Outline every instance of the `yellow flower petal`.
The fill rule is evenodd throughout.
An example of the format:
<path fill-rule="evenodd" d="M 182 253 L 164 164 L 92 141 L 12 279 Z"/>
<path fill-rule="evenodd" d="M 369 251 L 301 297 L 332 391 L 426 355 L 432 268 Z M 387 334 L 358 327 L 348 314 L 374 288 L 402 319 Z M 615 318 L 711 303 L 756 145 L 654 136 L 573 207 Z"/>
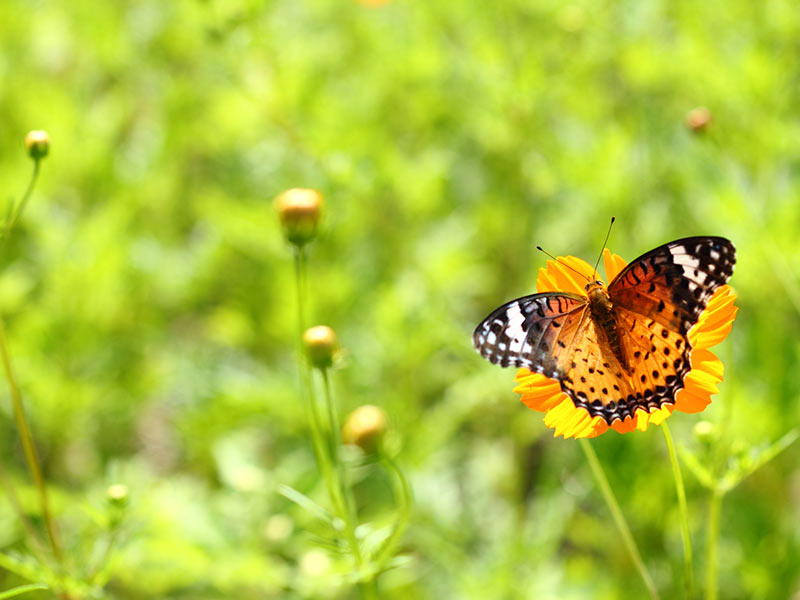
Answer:
<path fill-rule="evenodd" d="M 622 434 L 631 432 L 635 430 L 636 420 L 630 416 L 622 421 L 618 420 L 611 424 L 611 428 L 617 432 Z"/>
<path fill-rule="evenodd" d="M 560 402 L 566 397 L 557 381 L 547 378 L 540 374 L 533 373 L 525 368 L 518 370 L 516 378 L 518 385 L 513 390 L 523 396 L 520 399 L 525 405 L 534 410 L 542 412 L 550 409 Z"/>
<path fill-rule="evenodd" d="M 710 299 L 708 304 L 695 325 L 690 331 L 688 336 L 693 349 L 706 349 L 718 344 L 725 339 L 730 332 L 738 310 L 734 303 L 736 295 L 727 284 L 717 289 Z"/>
<path fill-rule="evenodd" d="M 585 285 L 590 281 L 594 271 L 590 265 L 581 259 L 573 256 L 558 257 L 558 262 L 550 260 L 545 268 L 540 268 L 537 280 L 537 292 L 551 292 L 555 291 L 582 295 L 586 296 Z"/>
<path fill-rule="evenodd" d="M 607 281 L 610 282 L 628 265 L 619 255 L 611 253 L 606 247 L 603 252 L 603 258 Z"/>

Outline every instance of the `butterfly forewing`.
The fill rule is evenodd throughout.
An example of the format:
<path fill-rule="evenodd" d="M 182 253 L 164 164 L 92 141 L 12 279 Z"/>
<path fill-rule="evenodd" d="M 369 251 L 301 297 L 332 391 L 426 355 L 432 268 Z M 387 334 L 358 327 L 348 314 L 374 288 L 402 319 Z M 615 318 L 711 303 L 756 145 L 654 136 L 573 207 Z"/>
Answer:
<path fill-rule="evenodd" d="M 516 299 L 498 308 L 479 324 L 473 335 L 473 343 L 480 354 L 493 363 L 503 366 L 518 366 L 559 380 L 564 373 L 565 365 L 569 364 L 570 347 L 579 339 L 581 324 L 585 322 L 586 297 L 563 293 L 542 293 Z"/>
<path fill-rule="evenodd" d="M 613 304 L 649 318 L 671 330 L 686 334 L 697 321 L 714 291 L 728 280 L 732 273 L 735 260 L 735 248 L 729 240 L 719 237 L 693 237 L 674 241 L 653 250 L 631 262 L 608 286 L 608 292 Z"/>

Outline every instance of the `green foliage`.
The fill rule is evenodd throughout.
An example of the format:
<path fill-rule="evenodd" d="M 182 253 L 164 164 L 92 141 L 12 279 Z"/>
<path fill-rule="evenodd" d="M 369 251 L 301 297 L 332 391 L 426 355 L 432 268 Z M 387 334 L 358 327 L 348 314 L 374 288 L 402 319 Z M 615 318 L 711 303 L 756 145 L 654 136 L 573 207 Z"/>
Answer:
<path fill-rule="evenodd" d="M 394 567 L 379 577 L 380 598 L 644 598 L 644 593 L 577 444 L 554 438 L 511 391 L 513 375 L 480 361 L 469 343 L 473 326 L 500 302 L 532 291 L 543 258 L 534 247 L 594 259 L 611 214 L 618 217 L 609 248 L 629 259 L 677 236 L 726 235 L 739 249 L 734 278 L 740 312 L 730 337 L 718 350 L 727 370 L 720 394 L 702 417 L 719 425 L 723 437 L 697 442 L 690 433 L 699 416 L 675 415 L 669 424 L 696 477 L 685 471 L 694 547 L 703 548 L 709 484 L 732 477 L 721 511 L 719 573 L 721 598 L 787 598 L 799 592 L 800 542 L 796 533 L 800 447 L 787 444 L 800 418 L 800 164 L 799 11 L 790 1 L 712 3 L 647 0 L 636 2 L 391 2 L 377 7 L 351 0 L 207 0 L 111 2 L 0 2 L 0 191 L 20 199 L 32 168 L 22 140 L 30 129 L 46 129 L 51 141 L 36 189 L 0 258 L 0 312 L 68 556 L 91 571 L 101 560 L 112 529 L 104 490 L 115 482 L 127 484 L 131 497 L 110 554 L 88 593 L 117 598 L 355 598 L 344 559 L 327 545 L 332 527 L 295 502 L 330 509 L 311 445 L 295 362 L 296 311 L 291 251 L 283 241 L 272 199 L 288 187 L 314 187 L 326 196 L 320 237 L 309 246 L 310 317 L 334 327 L 346 355 L 331 379 L 342 411 L 376 403 L 388 413 L 398 462 L 411 482 L 416 503 Z M 644 433 L 604 435 L 593 443 L 662 597 L 682 597 L 681 537 L 673 481 L 661 435 L 655 428 Z M 378 546 L 394 515 L 393 480 L 375 464 L 349 460 L 356 502 Z M 22 526 L 6 502 L 0 506 L 1 590 L 42 578 L 28 566 Z M 35 489 L 23 483 L 24 460 L 5 383 L 0 388 L 0 461 L 12 475 L 27 513 L 38 519 Z M 705 132 L 692 132 L 683 119 L 697 105 L 708 106 L 714 118 Z"/>

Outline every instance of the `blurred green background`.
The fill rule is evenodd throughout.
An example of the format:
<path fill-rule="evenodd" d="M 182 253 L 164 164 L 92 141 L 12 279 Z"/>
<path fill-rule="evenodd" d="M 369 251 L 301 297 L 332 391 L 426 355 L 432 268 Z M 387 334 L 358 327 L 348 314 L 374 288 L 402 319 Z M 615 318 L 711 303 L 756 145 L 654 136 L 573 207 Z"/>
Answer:
<path fill-rule="evenodd" d="M 298 391 L 294 338 L 296 313 L 291 253 L 282 238 L 271 199 L 288 187 L 315 187 L 326 196 L 322 236 L 310 246 L 311 320 L 334 326 L 347 353 L 332 382 L 343 412 L 373 402 L 389 413 L 399 460 L 414 487 L 415 509 L 401 548 L 408 561 L 379 580 L 384 598 L 612 599 L 646 597 L 576 442 L 557 439 L 512 391 L 513 373 L 483 362 L 471 347 L 471 331 L 492 307 L 534 290 L 540 244 L 551 252 L 595 259 L 611 214 L 618 218 L 608 247 L 629 259 L 674 238 L 703 234 L 729 236 L 739 251 L 732 283 L 739 295 L 740 317 L 718 353 L 727 366 L 721 393 L 703 415 L 676 414 L 669 422 L 679 444 L 704 458 L 692 428 L 700 419 L 727 423 L 732 461 L 794 429 L 800 415 L 800 14 L 794 2 L 585 1 L 417 2 L 191 0 L 98 2 L 5 0 L 0 9 L 0 191 L 18 199 L 32 169 L 21 142 L 29 129 L 47 129 L 53 142 L 37 190 L 13 238 L 0 257 L 0 308 L 64 535 L 75 558 L 92 552 L 91 508 L 102 506 L 106 486 L 119 480 L 131 488 L 130 516 L 107 589 L 112 598 L 355 598 L 311 517 L 275 492 L 286 483 L 325 503 Z M 800 450 L 795 446 L 758 471 L 724 499 L 720 547 L 720 597 L 786 599 L 800 592 Z M 654 427 L 645 433 L 604 435 L 594 442 L 663 598 L 682 597 L 681 541 L 674 486 L 661 433 Z M 356 490 L 365 520 L 391 516 L 391 489 L 378 469 L 361 468 Z M 700 582 L 708 495 L 689 471 L 684 471 Z M 21 451 L 3 384 L 0 457 L 23 482 Z M 18 547 L 22 529 L 5 501 L 0 504 L 0 546 Z M 704 133 L 686 127 L 686 114 L 702 104 L 714 117 Z M 0 588 L 20 582 L 4 574 Z"/>

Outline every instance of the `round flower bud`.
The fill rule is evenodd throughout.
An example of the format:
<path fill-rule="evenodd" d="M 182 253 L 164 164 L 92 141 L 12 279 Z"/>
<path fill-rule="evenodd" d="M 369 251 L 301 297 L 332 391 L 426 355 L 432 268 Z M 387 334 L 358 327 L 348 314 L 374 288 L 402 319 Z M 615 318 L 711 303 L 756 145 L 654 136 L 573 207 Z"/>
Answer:
<path fill-rule="evenodd" d="M 709 125 L 712 119 L 712 115 L 709 109 L 701 106 L 693 109 L 686 115 L 686 124 L 693 132 L 700 133 L 704 132 Z"/>
<path fill-rule="evenodd" d="M 712 442 L 716 434 L 714 424 L 708 421 L 703 420 L 696 423 L 693 429 L 693 432 L 696 439 L 702 443 L 708 443 Z"/>
<path fill-rule="evenodd" d="M 322 204 L 322 196 L 318 191 L 311 189 L 292 188 L 284 192 L 277 197 L 276 204 L 281 224 L 285 235 L 290 243 L 299 246 L 306 244 L 316 236 Z"/>
<path fill-rule="evenodd" d="M 117 507 L 122 507 L 126 506 L 129 498 L 129 491 L 126 485 L 117 483 L 119 484 L 113 484 L 108 487 L 106 493 L 107 498 L 110 504 Z"/>
<path fill-rule="evenodd" d="M 364 405 L 353 411 L 345 420 L 342 430 L 342 438 L 345 443 L 358 446 L 366 452 L 370 453 L 375 451 L 380 445 L 387 429 L 387 418 L 385 412 L 379 407 L 372 405 Z"/>
<path fill-rule="evenodd" d="M 303 335 L 303 341 L 308 358 L 313 366 L 322 369 L 330 367 L 333 362 L 333 358 L 337 348 L 338 344 L 336 336 L 333 330 L 329 326 L 319 325 L 307 329 Z"/>
<path fill-rule="evenodd" d="M 47 132 L 42 130 L 31 130 L 26 136 L 25 141 L 25 145 L 28 152 L 29 156 L 35 160 L 39 160 L 43 158 L 48 154 L 50 142 Z"/>

